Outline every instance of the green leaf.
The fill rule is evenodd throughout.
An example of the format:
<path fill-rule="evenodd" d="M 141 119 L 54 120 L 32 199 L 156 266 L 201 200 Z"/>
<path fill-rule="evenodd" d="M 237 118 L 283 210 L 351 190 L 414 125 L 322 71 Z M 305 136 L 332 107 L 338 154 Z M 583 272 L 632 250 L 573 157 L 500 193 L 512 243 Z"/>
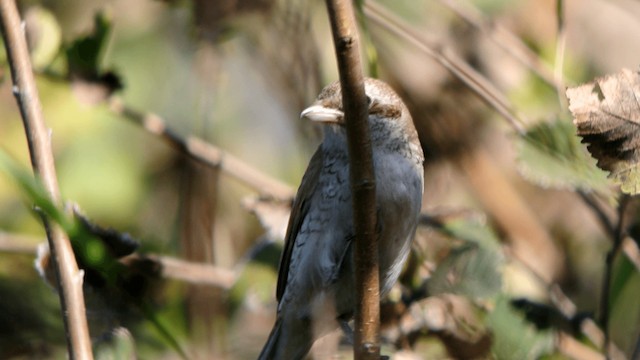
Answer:
<path fill-rule="evenodd" d="M 636 272 L 636 268 L 626 256 L 618 256 L 614 264 L 612 280 L 609 291 L 610 302 L 608 311 L 611 312 L 623 291 Z"/>
<path fill-rule="evenodd" d="M 638 305 L 638 299 L 640 296 L 640 274 L 626 256 L 619 256 L 614 272 L 614 278 L 610 288 L 609 327 L 612 340 L 624 351 L 633 351 L 635 345 L 635 337 L 628 334 L 638 334 L 640 330 L 640 308 Z"/>
<path fill-rule="evenodd" d="M 37 209 L 59 224 L 66 232 L 75 231 L 73 221 L 70 221 L 62 211 L 53 202 L 43 184 L 29 172 L 21 166 L 5 152 L 0 150 L 0 170 L 10 176 L 24 193 L 27 199 L 31 201 Z"/>
<path fill-rule="evenodd" d="M 94 28 L 92 33 L 84 37 L 79 38 L 69 45 L 66 51 L 70 74 L 77 74 L 83 77 L 96 77 L 101 71 L 101 57 L 106 45 L 111 28 L 111 22 L 101 13 L 97 13 L 94 19 Z"/>
<path fill-rule="evenodd" d="M 121 76 L 116 72 L 111 69 L 107 69 L 103 68 L 102 59 L 104 55 L 112 28 L 111 22 L 101 13 L 96 13 L 93 32 L 72 42 L 66 49 L 66 55 L 68 76 L 77 86 L 72 87 L 77 97 L 81 102 L 93 105 L 102 101 L 116 91 L 121 90 L 124 86 Z"/>
<path fill-rule="evenodd" d="M 489 228 L 480 224 L 461 221 L 454 221 L 445 225 L 445 232 L 449 235 L 463 241 L 462 245 L 455 247 L 447 257 L 437 268 L 430 280 L 428 285 L 430 293 L 434 294 L 449 293 L 464 295 L 477 300 L 491 298 L 500 292 L 502 285 L 502 270 L 505 263 L 505 259 L 501 251 L 497 238 Z"/>
<path fill-rule="evenodd" d="M 0 170 L 6 173 L 12 177 L 26 196 L 27 200 L 33 203 L 43 215 L 56 222 L 68 234 L 78 265 L 85 270 L 85 279 L 95 275 L 105 281 L 111 291 L 123 291 L 125 296 L 129 296 L 132 305 L 137 307 L 158 332 L 167 342 L 182 358 L 187 359 L 186 354 L 168 327 L 144 299 L 130 298 L 126 289 L 121 289 L 118 283 L 125 275 L 126 267 L 118 261 L 103 240 L 93 234 L 87 226 L 83 226 L 78 218 L 65 211 L 52 201 L 47 191 L 40 181 L 4 152 L 0 150 Z"/>
<path fill-rule="evenodd" d="M 545 122 L 538 124 L 527 131 L 525 135 L 518 141 L 519 167 L 520 173 L 530 181 L 546 188 L 565 189 L 578 189 L 586 191 L 597 191 L 603 193 L 609 193 L 608 187 L 609 183 L 606 178 L 606 174 L 595 166 L 595 162 L 589 155 L 577 137 L 573 125 L 566 121 L 557 120 L 549 123 Z"/>
<path fill-rule="evenodd" d="M 524 316 L 513 308 L 510 303 L 510 299 L 506 295 L 502 295 L 497 298 L 493 309 L 489 314 L 487 321 L 487 325 L 492 329 L 494 342 L 492 348 L 494 358 L 499 359 L 537 359 L 541 356 L 552 351 L 553 345 L 553 339 L 552 332 L 548 331 L 538 331 L 534 325 L 525 320 Z"/>

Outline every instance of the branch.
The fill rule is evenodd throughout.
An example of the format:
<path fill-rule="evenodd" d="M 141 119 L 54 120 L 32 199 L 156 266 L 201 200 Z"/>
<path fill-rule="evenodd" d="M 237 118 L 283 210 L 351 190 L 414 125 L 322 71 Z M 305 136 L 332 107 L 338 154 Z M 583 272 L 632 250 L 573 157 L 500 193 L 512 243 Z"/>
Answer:
<path fill-rule="evenodd" d="M 606 256 L 605 271 L 603 278 L 602 292 L 600 299 L 600 323 L 602 327 L 604 335 L 605 353 L 608 359 L 610 357 L 609 346 L 610 342 L 609 321 L 611 280 L 612 282 L 614 262 L 619 251 L 622 246 L 627 235 L 628 217 L 629 210 L 632 199 L 629 195 L 623 194 L 619 201 L 618 210 L 618 222 L 615 229 L 612 247 Z"/>
<path fill-rule="evenodd" d="M 207 285 L 225 290 L 229 290 L 236 282 L 236 275 L 234 271 L 226 269 L 206 263 L 191 262 L 172 257 L 155 255 L 151 254 L 147 255 L 134 254 L 131 258 L 136 259 L 150 260 L 160 265 L 160 276 L 163 278 L 181 281 L 196 285 Z M 128 260 L 125 257 L 124 261 Z"/>
<path fill-rule="evenodd" d="M 125 265 L 130 265 L 139 262 L 150 262 L 154 264 L 148 268 L 158 269 L 157 275 L 166 280 L 175 280 L 185 282 L 190 284 L 210 286 L 225 290 L 229 290 L 235 283 L 237 277 L 234 271 L 220 267 L 205 263 L 194 262 L 163 255 L 134 253 L 118 260 Z M 0 231 L 0 252 L 36 256 L 42 239 L 32 236 L 18 234 L 8 233 Z"/>
<path fill-rule="evenodd" d="M 552 305 L 567 319 L 575 319 L 578 314 L 577 307 L 563 291 L 557 283 L 548 281 L 526 262 L 525 262 L 512 251 L 505 250 L 504 254 L 511 260 L 522 266 L 532 275 L 534 279 L 544 286 L 547 292 Z M 605 335 L 593 319 L 589 318 L 581 319 L 580 330 L 583 335 L 599 349 L 604 352 L 608 351 L 612 359 L 624 359 L 624 355 L 621 351 L 615 344 L 611 343 L 606 348 L 605 341 Z M 444 231 L 444 222 L 449 221 L 448 217 L 434 217 L 422 214 L 420 220 L 421 225 L 430 227 L 438 231 Z M 459 216 L 453 213 L 454 218 Z"/>
<path fill-rule="evenodd" d="M 383 7 L 373 2 L 366 2 L 364 8 L 368 18 L 388 31 L 402 38 L 436 61 L 459 79 L 474 92 L 486 103 L 504 117 L 518 134 L 523 135 L 525 131 L 522 124 L 523 120 L 516 115 L 507 97 L 503 94 L 485 77 L 470 66 L 465 62 L 452 54 L 445 53 L 442 44 L 427 41 L 414 30 L 405 24 L 399 19 Z"/>
<path fill-rule="evenodd" d="M 18 235 L 4 232 L 0 230 L 0 252 L 3 252 L 17 254 L 35 254 L 37 250 L 37 246 L 36 242 L 41 242 L 42 239 L 34 236 L 22 235 Z"/>
<path fill-rule="evenodd" d="M 373 166 L 366 97 L 360 57 L 359 38 L 351 0 L 327 0 L 326 2 L 333 35 L 342 92 L 343 109 L 345 114 L 350 170 L 350 184 L 353 197 L 352 201 L 355 236 L 354 256 L 356 271 L 355 277 L 356 295 L 354 353 L 355 359 L 380 359 L 380 342 L 379 337 L 380 325 L 378 240 L 375 234 L 376 221 L 375 176 Z"/>
<path fill-rule="evenodd" d="M 475 8 L 471 2 L 465 2 L 463 3 L 458 0 L 437 0 L 444 6 L 448 8 L 459 17 L 474 27 L 508 54 L 525 66 L 550 86 L 556 89 L 563 89 L 562 84 L 558 83 L 554 73 L 550 70 L 548 65 L 542 62 L 539 56 L 526 45 L 521 39 L 499 24 L 485 18 L 481 11 Z"/>
<path fill-rule="evenodd" d="M 578 194 L 586 205 L 594 212 L 604 230 L 609 236 L 611 239 L 615 239 L 616 235 L 616 227 L 608 216 L 604 206 L 599 203 L 593 194 L 588 193 L 578 190 Z M 631 263 L 635 266 L 637 271 L 640 272 L 640 249 L 634 239 L 630 236 L 626 235 L 622 241 L 621 250 Z"/>
<path fill-rule="evenodd" d="M 150 133 L 156 135 L 172 146 L 198 161 L 208 166 L 219 168 L 224 172 L 256 190 L 262 195 L 280 200 L 291 200 L 295 194 L 294 190 L 286 184 L 265 174 L 218 148 L 196 137 L 191 136 L 183 137 L 167 126 L 164 120 L 156 114 L 148 113 L 143 113 L 129 107 L 118 97 L 111 97 L 109 101 L 110 109 L 115 113 L 141 126 Z"/>
<path fill-rule="evenodd" d="M 60 198 L 50 140 L 50 134 L 46 127 L 36 86 L 33 75 L 23 26 L 15 2 L 11 0 L 0 0 L 0 21 L 13 81 L 13 89 L 22 117 L 35 176 L 39 177 L 53 202 L 60 203 Z M 42 220 L 46 230 L 55 265 L 62 313 L 66 332 L 68 350 L 70 359 L 93 359 L 85 311 L 85 307 L 82 289 L 83 272 L 79 271 L 68 237 L 57 224 L 53 223 L 43 215 Z"/>

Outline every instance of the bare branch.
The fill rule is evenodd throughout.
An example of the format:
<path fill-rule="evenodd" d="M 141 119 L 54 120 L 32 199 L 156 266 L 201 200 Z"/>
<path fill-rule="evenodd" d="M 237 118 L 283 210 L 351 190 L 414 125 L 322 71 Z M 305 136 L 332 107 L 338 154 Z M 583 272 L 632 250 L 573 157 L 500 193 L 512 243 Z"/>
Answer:
<path fill-rule="evenodd" d="M 4 252 L 18 254 L 29 254 L 34 255 L 37 249 L 37 242 L 41 242 L 43 239 L 34 236 L 22 235 L 18 235 L 4 232 L 0 231 L 0 252 Z"/>
<path fill-rule="evenodd" d="M 51 147 L 50 136 L 45 124 L 37 89 L 35 84 L 24 31 L 16 5 L 13 0 L 0 0 L 0 21 L 13 81 L 13 91 L 21 113 L 29 147 L 32 165 L 36 176 L 40 178 L 53 202 L 60 204 L 60 197 Z M 85 311 L 85 307 L 82 288 L 83 272 L 79 271 L 69 239 L 59 226 L 42 215 L 43 224 L 46 230 L 56 269 L 62 313 L 65 326 L 68 350 L 70 359 L 93 359 Z"/>
<path fill-rule="evenodd" d="M 601 289 L 600 306 L 600 323 L 602 327 L 604 335 L 604 341 L 607 358 L 610 358 L 609 347 L 610 342 L 609 327 L 610 295 L 612 276 L 613 278 L 613 268 L 615 259 L 627 236 L 628 215 L 632 198 L 628 195 L 622 193 L 618 207 L 618 222 L 615 229 L 612 247 L 606 256 L 605 271 L 603 278 L 603 284 Z"/>
<path fill-rule="evenodd" d="M 134 255 L 135 257 L 149 260 L 157 262 L 160 266 L 161 270 L 161 275 L 163 278 L 176 280 L 186 282 L 192 284 L 206 285 L 215 287 L 226 290 L 230 289 L 236 281 L 236 275 L 233 271 L 205 263 L 198 263 L 167 256 L 149 255 Z"/>
<path fill-rule="evenodd" d="M 522 135 L 526 132 L 523 127 L 523 121 L 515 112 L 507 97 L 503 94 L 485 77 L 455 55 L 445 52 L 442 44 L 427 41 L 400 19 L 381 6 L 373 2 L 366 2 L 364 8 L 368 18 L 390 32 L 402 38 L 439 63 L 473 91 L 486 103 L 504 117 L 518 134 Z"/>
<path fill-rule="evenodd" d="M 144 254 L 136 253 L 120 259 L 120 262 L 127 264 L 138 261 L 149 261 L 155 263 L 153 267 L 159 269 L 158 275 L 164 279 L 181 281 L 192 284 L 216 287 L 225 290 L 229 290 L 236 280 L 236 273 L 230 270 L 205 263 L 200 263 L 188 261 L 168 256 L 153 254 Z M 0 232 L 0 252 L 35 256 L 38 250 L 39 245 L 43 239 L 25 235 Z M 38 240 L 37 244 L 34 240 Z"/>
<path fill-rule="evenodd" d="M 604 356 L 591 348 L 584 344 L 567 334 L 563 332 L 557 332 L 559 333 L 555 336 L 556 346 L 561 353 L 568 357 L 573 359 L 592 360 L 603 360 Z"/>
<path fill-rule="evenodd" d="M 140 112 L 129 107 L 118 97 L 112 97 L 109 104 L 112 111 L 141 126 L 148 132 L 158 136 L 174 147 L 204 164 L 213 167 L 219 167 L 222 171 L 249 186 L 264 196 L 271 197 L 280 200 L 291 200 L 295 194 L 294 190 L 289 186 L 263 173 L 211 144 L 192 136 L 182 137 L 166 125 L 165 121 L 156 114 Z"/>
<path fill-rule="evenodd" d="M 556 82 L 555 74 L 549 70 L 549 66 L 542 61 L 539 56 L 526 45 L 522 40 L 500 24 L 485 18 L 479 10 L 473 7 L 472 1 L 463 3 L 458 0 L 438 0 L 440 3 L 448 8 L 458 16 L 469 24 L 473 26 L 512 57 L 528 68 L 549 85 L 557 89 L 563 89 L 560 93 L 564 92 L 562 84 Z"/>
<path fill-rule="evenodd" d="M 345 113 L 350 171 L 350 184 L 353 196 L 352 200 L 355 236 L 354 256 L 356 271 L 355 277 L 356 297 L 354 354 L 356 359 L 380 359 L 380 342 L 379 338 L 380 324 L 378 242 L 375 232 L 376 220 L 375 177 L 374 173 L 366 97 L 360 57 L 359 37 L 351 0 L 327 0 L 326 4 L 331 25 L 341 83 L 343 107 Z"/>

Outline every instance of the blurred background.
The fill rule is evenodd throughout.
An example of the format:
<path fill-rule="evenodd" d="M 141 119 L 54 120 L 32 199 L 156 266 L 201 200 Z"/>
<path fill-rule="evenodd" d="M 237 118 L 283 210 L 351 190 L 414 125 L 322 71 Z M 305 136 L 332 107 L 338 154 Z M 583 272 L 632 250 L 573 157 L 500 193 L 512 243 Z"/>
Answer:
<path fill-rule="evenodd" d="M 97 358 L 180 359 L 178 346 L 192 359 L 255 359 L 273 324 L 278 259 L 292 195 L 321 136 L 321 130 L 298 119 L 323 86 L 338 79 L 331 34 L 323 1 L 287 0 L 56 0 L 18 2 L 26 27 L 44 115 L 51 130 L 59 182 L 64 199 L 74 202 L 93 223 L 128 234 L 140 243 L 137 253 L 169 260 L 145 275 L 138 294 L 148 312 L 111 289 L 86 286 L 88 314 Z M 632 0 L 495 0 L 369 1 L 359 13 L 365 72 L 389 82 L 410 106 L 426 156 L 423 219 L 405 275 L 383 305 L 383 352 L 399 359 L 493 358 L 498 359 L 601 359 L 604 318 L 609 325 L 613 359 L 640 356 L 640 281 L 637 252 L 620 252 L 611 266 L 613 275 L 609 293 L 602 290 L 606 255 L 612 244 L 612 229 L 618 222 L 618 191 L 595 166 L 574 130 L 563 89 L 627 68 L 638 71 L 640 48 L 640 3 Z M 66 358 L 65 339 L 56 292 L 37 275 L 34 265 L 37 244 L 45 242 L 44 232 L 25 192 L 3 172 L 0 183 L 0 359 Z M 156 115 L 180 138 L 198 137 L 283 185 L 246 179 L 223 167 L 206 166 L 140 126 L 130 112 Z M 0 54 L 0 148 L 29 169 L 28 151 L 5 52 Z M 219 269 L 230 280 L 217 283 L 188 275 L 190 264 L 206 264 L 203 277 Z M 447 61 L 464 74 L 480 76 L 488 87 L 478 92 L 443 66 Z M 493 97 L 506 106 L 512 123 L 486 99 Z M 631 205 L 627 213 L 633 236 L 637 211 Z M 609 294 L 607 317 L 600 307 L 603 293 Z M 344 359 L 352 356 L 347 345 L 338 346 Z M 326 341 L 337 347 L 339 333 Z M 637 251 L 637 243 L 630 238 L 629 247 Z"/>

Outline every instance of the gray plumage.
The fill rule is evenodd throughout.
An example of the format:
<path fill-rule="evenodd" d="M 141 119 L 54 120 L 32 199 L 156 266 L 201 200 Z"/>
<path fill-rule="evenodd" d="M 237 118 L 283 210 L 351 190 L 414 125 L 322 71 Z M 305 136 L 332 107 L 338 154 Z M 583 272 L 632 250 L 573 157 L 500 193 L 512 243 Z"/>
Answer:
<path fill-rule="evenodd" d="M 316 339 L 337 327 L 336 319 L 349 319 L 353 314 L 355 304 L 354 269 L 352 252 L 354 236 L 346 134 L 343 124 L 342 103 L 339 83 L 334 83 L 323 89 L 314 105 L 303 112 L 301 117 L 326 124 L 324 140 L 313 156 L 304 175 L 293 205 L 280 265 L 277 289 L 278 308 L 277 321 L 258 359 L 303 359 Z M 388 85 L 376 79 L 365 79 L 365 91 L 369 99 L 369 118 L 376 183 L 377 221 L 377 233 L 379 237 L 380 283 L 381 296 L 385 295 L 397 280 L 409 252 L 417 224 L 421 206 L 423 186 L 423 155 L 410 114 L 402 101 Z"/>

